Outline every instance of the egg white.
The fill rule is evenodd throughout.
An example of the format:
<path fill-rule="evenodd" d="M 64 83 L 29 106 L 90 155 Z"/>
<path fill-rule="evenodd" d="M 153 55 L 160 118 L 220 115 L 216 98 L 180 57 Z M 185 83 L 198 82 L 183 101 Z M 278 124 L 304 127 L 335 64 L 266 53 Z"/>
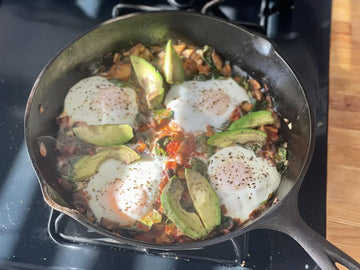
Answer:
<path fill-rule="evenodd" d="M 216 129 L 220 128 L 222 124 L 226 122 L 238 105 L 245 101 L 250 101 L 247 92 L 231 78 L 221 80 L 215 79 L 204 81 L 186 81 L 181 84 L 173 85 L 167 94 L 164 103 L 166 107 L 171 109 L 174 113 L 174 121 L 183 128 L 185 132 L 198 133 L 206 131 L 206 127 L 209 125 Z"/>
<path fill-rule="evenodd" d="M 225 215 L 233 218 L 237 218 L 244 222 L 249 219 L 249 215 L 255 210 L 259 208 L 263 202 L 267 200 L 270 194 L 276 191 L 280 183 L 281 176 L 277 171 L 276 167 L 273 166 L 264 158 L 256 156 L 253 151 L 239 146 L 234 146 L 223 148 L 212 156 L 209 161 L 208 172 L 210 179 L 210 183 L 218 196 L 221 204 L 225 206 L 226 210 Z"/>
<path fill-rule="evenodd" d="M 121 226 L 130 226 L 143 217 L 153 209 L 153 206 L 159 194 L 159 186 L 162 170 L 161 163 L 154 160 L 144 160 L 132 163 L 128 165 L 118 160 L 110 159 L 102 163 L 99 168 L 98 173 L 91 177 L 87 186 L 84 190 L 88 193 L 88 204 L 94 215 L 99 222 L 102 217 L 117 223 Z"/>
<path fill-rule="evenodd" d="M 136 93 L 132 88 L 126 87 L 118 87 L 104 78 L 99 76 L 92 76 L 84 79 L 75 84 L 69 91 L 65 99 L 64 110 L 72 121 L 84 121 L 89 125 L 118 124 L 127 124 L 134 127 L 135 118 L 138 112 L 138 109 Z"/>

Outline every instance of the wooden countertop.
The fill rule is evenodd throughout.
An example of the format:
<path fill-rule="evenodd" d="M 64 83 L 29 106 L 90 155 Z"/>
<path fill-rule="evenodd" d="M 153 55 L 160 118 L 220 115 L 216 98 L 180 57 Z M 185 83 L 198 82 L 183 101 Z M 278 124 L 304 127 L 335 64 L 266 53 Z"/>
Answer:
<path fill-rule="evenodd" d="M 358 261 L 360 261 L 360 0 L 333 0 L 330 55 L 329 114 L 328 132 L 327 195 L 327 239 Z"/>

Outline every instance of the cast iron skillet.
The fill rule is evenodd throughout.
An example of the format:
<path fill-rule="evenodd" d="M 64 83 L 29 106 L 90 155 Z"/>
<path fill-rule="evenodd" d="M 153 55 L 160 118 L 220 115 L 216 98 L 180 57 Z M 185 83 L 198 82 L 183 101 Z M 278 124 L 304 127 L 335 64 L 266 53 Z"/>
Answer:
<path fill-rule="evenodd" d="M 56 56 L 42 71 L 35 83 L 28 101 L 25 117 L 25 136 L 29 154 L 39 180 L 45 201 L 53 208 L 67 214 L 84 225 L 99 233 L 121 242 L 139 247 L 163 250 L 196 249 L 222 242 L 251 230 L 265 228 L 283 232 L 291 236 L 306 250 L 322 269 L 337 269 L 334 262 L 338 262 L 352 269 L 360 269 L 360 265 L 347 255 L 309 228 L 300 217 L 297 204 L 299 188 L 310 162 L 314 146 L 314 123 L 312 113 L 304 91 L 300 82 L 290 67 L 278 53 L 271 42 L 240 27 L 223 20 L 203 15 L 185 12 L 157 12 L 142 14 L 134 14 L 107 21 L 81 37 Z M 270 86 L 276 109 L 280 116 L 288 118 L 292 124 L 292 131 L 283 125 L 282 132 L 288 144 L 289 167 L 277 192 L 279 201 L 258 218 L 244 227 L 228 234 L 211 239 L 193 243 L 165 245 L 146 243 L 113 234 L 90 222 L 76 211 L 68 196 L 57 182 L 52 140 L 50 136 L 55 136 L 57 131 L 56 118 L 62 111 L 64 98 L 69 88 L 81 79 L 96 73 L 99 67 L 109 64 L 109 54 L 131 46 L 130 42 L 141 42 L 147 45 L 164 43 L 170 38 L 176 40 L 180 39 L 201 46 L 207 44 L 215 48 L 225 59 L 247 71 L 253 76 L 266 81 Z M 49 149 L 47 157 L 41 156 L 39 150 L 40 141 Z"/>

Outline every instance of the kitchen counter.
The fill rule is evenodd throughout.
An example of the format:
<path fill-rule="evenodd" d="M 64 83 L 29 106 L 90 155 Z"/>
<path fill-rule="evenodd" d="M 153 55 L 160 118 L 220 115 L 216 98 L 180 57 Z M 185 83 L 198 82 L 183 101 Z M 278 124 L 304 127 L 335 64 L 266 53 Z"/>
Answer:
<path fill-rule="evenodd" d="M 360 110 L 360 14 L 360 0 L 333 0 L 330 58 L 329 103 L 328 140 L 327 216 L 327 239 L 360 262 L 360 212 L 359 208 L 360 194 L 360 120 L 359 116 Z"/>

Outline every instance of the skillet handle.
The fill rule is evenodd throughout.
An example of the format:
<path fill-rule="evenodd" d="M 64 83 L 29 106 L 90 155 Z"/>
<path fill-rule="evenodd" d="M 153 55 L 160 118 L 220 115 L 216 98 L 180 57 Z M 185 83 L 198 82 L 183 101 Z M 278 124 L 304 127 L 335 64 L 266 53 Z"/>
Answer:
<path fill-rule="evenodd" d="M 322 270 L 339 270 L 335 264 L 336 262 L 346 267 L 351 270 L 360 270 L 360 264 L 348 255 L 332 244 L 312 229 L 304 222 L 299 213 L 297 196 L 289 196 L 285 202 L 284 200 L 280 206 L 276 209 L 277 213 L 266 220 L 265 224 L 266 228 L 282 232 L 288 235 L 298 242 L 317 264 Z"/>

